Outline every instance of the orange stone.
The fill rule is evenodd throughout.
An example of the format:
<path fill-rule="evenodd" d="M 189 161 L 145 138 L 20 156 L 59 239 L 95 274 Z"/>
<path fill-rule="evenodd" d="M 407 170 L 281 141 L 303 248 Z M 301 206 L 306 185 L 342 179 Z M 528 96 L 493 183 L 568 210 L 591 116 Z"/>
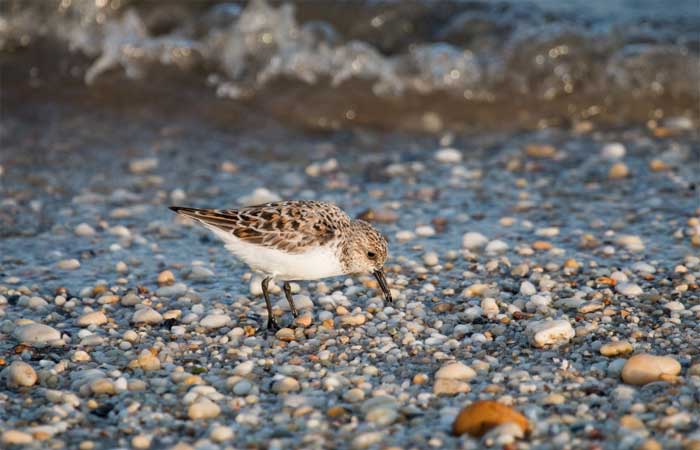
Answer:
<path fill-rule="evenodd" d="M 549 242 L 545 241 L 536 241 L 532 243 L 532 248 L 539 251 L 544 251 L 552 249 L 553 245 Z"/>
<path fill-rule="evenodd" d="M 520 427 L 524 433 L 528 432 L 530 428 L 529 421 L 522 414 L 510 407 L 495 401 L 489 400 L 482 400 L 473 403 L 461 410 L 454 422 L 452 429 L 453 435 L 457 436 L 467 433 L 474 437 L 480 437 L 493 428 L 506 423 L 514 423 Z"/>

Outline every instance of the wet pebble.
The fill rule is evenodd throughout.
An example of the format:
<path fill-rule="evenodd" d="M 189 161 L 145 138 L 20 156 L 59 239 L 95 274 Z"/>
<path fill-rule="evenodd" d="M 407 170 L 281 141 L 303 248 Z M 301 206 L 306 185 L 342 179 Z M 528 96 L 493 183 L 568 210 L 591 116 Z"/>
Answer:
<path fill-rule="evenodd" d="M 75 270 L 79 268 L 81 264 L 80 263 L 77 259 L 63 259 L 65 260 L 61 260 L 56 263 L 56 268 L 60 269 L 61 270 L 69 270 L 67 271 Z"/>
<path fill-rule="evenodd" d="M 85 237 L 90 237 L 95 235 L 95 230 L 89 224 L 85 223 L 81 223 L 75 227 L 74 232 L 76 236 Z"/>

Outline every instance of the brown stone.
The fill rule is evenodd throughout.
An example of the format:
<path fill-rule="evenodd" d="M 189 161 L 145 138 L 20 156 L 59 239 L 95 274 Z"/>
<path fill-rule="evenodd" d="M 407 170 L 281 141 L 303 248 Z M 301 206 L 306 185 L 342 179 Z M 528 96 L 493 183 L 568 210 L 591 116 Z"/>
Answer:
<path fill-rule="evenodd" d="M 551 158 L 555 156 L 557 152 L 556 148 L 551 145 L 541 144 L 531 144 L 526 147 L 525 151 L 528 156 L 536 158 Z"/>
<path fill-rule="evenodd" d="M 530 426 L 529 421 L 522 414 L 510 407 L 495 401 L 489 400 L 482 400 L 473 403 L 461 410 L 453 424 L 452 430 L 453 434 L 457 436 L 467 433 L 474 437 L 480 437 L 493 428 L 506 423 L 514 423 L 520 427 L 524 433 L 529 432 Z"/>

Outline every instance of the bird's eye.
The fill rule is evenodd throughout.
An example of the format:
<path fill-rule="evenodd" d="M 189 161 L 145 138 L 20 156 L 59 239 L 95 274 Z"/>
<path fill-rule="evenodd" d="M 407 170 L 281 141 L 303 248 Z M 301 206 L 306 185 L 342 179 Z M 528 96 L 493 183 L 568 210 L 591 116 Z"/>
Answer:
<path fill-rule="evenodd" d="M 369 251 L 367 253 L 367 257 L 371 259 L 374 259 L 376 257 L 376 253 Z"/>

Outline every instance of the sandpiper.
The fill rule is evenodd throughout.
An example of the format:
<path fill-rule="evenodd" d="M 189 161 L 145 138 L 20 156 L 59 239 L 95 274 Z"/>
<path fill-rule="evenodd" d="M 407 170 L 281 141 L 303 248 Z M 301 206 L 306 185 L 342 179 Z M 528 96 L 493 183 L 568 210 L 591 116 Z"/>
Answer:
<path fill-rule="evenodd" d="M 228 210 L 216 209 L 201 209 L 174 206 L 170 207 L 173 211 L 196 220 L 209 229 L 224 242 L 225 247 L 253 270 L 263 274 L 262 287 L 268 314 L 267 329 L 272 330 L 280 329 L 273 315 L 268 289 L 269 282 L 273 279 L 283 281 L 283 289 L 293 316 L 298 316 L 291 292 L 290 281 L 313 280 L 336 276 L 371 272 L 375 277 L 387 302 L 393 301 L 382 269 L 387 256 L 387 240 L 367 222 L 352 219 L 341 209 L 334 204 L 316 201 L 283 201 Z"/>

